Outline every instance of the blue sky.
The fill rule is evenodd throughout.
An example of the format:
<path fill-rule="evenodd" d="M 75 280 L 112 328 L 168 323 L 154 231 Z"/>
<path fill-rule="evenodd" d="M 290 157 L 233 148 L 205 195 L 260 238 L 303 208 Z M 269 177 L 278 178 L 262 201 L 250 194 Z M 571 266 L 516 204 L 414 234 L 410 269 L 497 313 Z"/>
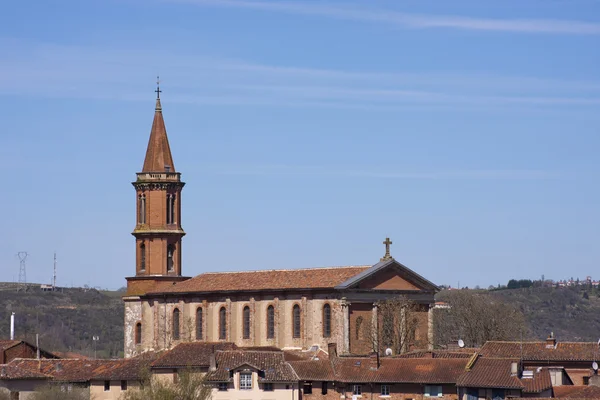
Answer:
<path fill-rule="evenodd" d="M 58 252 L 58 284 L 119 288 L 134 271 L 135 195 L 130 183 L 141 168 L 153 115 L 156 75 L 160 73 L 164 114 L 175 164 L 187 184 L 183 192 L 184 274 L 192 276 L 207 271 L 311 267 L 376 263 L 384 253 L 383 238 L 393 238 L 392 256 L 437 284 L 488 285 L 506 282 L 510 278 L 560 278 L 596 276 L 600 250 L 599 174 L 600 120 L 600 0 L 467 0 L 347 1 L 174 0 L 22 1 L 5 4 L 0 32 L 0 158 L 5 165 L 0 206 L 5 211 L 0 243 L 0 281 L 18 279 L 18 251 L 28 251 L 27 280 L 42 283 L 51 280 L 53 251 Z"/>

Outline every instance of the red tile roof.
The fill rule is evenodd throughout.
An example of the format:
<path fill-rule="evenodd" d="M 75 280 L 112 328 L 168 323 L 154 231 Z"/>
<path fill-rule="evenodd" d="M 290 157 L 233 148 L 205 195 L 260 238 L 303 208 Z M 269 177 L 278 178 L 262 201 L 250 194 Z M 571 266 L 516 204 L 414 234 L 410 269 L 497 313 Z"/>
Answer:
<path fill-rule="evenodd" d="M 558 342 L 555 346 L 547 347 L 546 342 L 525 342 L 523 343 L 517 342 L 488 341 L 481 348 L 480 355 L 487 357 L 496 357 L 521 358 L 526 361 L 594 361 L 595 357 L 600 349 L 597 343 L 593 342 Z"/>
<path fill-rule="evenodd" d="M 408 358 L 390 358 L 384 357 L 380 359 L 380 367 L 376 369 L 375 361 L 367 357 L 341 357 L 333 359 L 333 368 L 338 381 L 364 383 L 368 382 L 381 383 L 413 383 L 436 384 L 454 383 L 463 372 L 465 367 L 469 360 L 464 358 L 450 359 Z"/>
<path fill-rule="evenodd" d="M 369 266 L 349 266 L 345 267 L 334 267 L 286 270 L 269 270 L 213 273 L 204 273 L 193 278 L 151 293 L 171 293 L 204 292 L 250 291 L 273 290 L 308 289 L 331 289 L 352 277 L 371 267 Z"/>
<path fill-rule="evenodd" d="M 230 370 L 246 365 L 257 369 L 262 372 L 258 381 L 265 382 L 294 382 L 298 380 L 297 376 L 289 363 L 285 361 L 283 352 L 230 350 L 228 351 L 218 351 L 216 354 L 216 370 L 207 372 L 206 379 L 213 382 L 225 382 L 231 380 Z"/>
<path fill-rule="evenodd" d="M 15 340 L 0 340 L 0 350 L 6 350 L 12 347 L 21 343 L 21 341 Z"/>
<path fill-rule="evenodd" d="M 523 393 L 540 393 L 548 389 L 552 388 L 552 384 L 550 374 L 548 368 L 528 368 L 527 370 L 533 372 L 533 378 L 526 378 L 522 377 L 521 381 L 524 386 Z"/>
<path fill-rule="evenodd" d="M 31 371 L 27 369 L 21 368 L 15 365 L 9 364 L 0 365 L 0 380 L 12 380 L 35 379 L 52 379 L 52 376 L 36 371 Z"/>
<path fill-rule="evenodd" d="M 467 359 L 471 358 L 476 351 L 475 349 L 469 349 L 465 351 L 447 351 L 443 350 L 429 351 L 416 351 L 394 356 L 396 358 L 467 358 Z"/>
<path fill-rule="evenodd" d="M 316 360 L 289 361 L 289 363 L 297 375 L 299 380 L 310 381 L 332 381 L 337 380 L 331 362 L 327 359 L 319 359 Z"/>
<path fill-rule="evenodd" d="M 210 358 L 212 354 L 218 350 L 232 350 L 237 348 L 236 344 L 229 342 L 191 342 L 187 343 L 181 343 L 172 349 L 160 356 L 157 360 L 152 363 L 152 368 L 165 368 L 188 367 L 208 367 L 210 363 Z"/>
<path fill-rule="evenodd" d="M 479 357 L 469 371 L 463 373 L 456 381 L 457 386 L 477 388 L 519 389 L 525 388 L 518 376 L 511 376 L 511 364 L 519 359 L 503 359 Z"/>
<path fill-rule="evenodd" d="M 570 386 L 564 385 L 562 386 L 557 386 L 553 388 L 554 393 L 554 397 L 560 399 L 600 399 L 600 387 L 594 386 Z"/>
<path fill-rule="evenodd" d="M 8 364 L 27 371 L 33 375 L 41 373 L 52 376 L 53 380 L 65 382 L 88 382 L 93 375 L 93 371 L 97 368 L 108 363 L 114 363 L 114 360 L 87 360 L 71 359 L 43 359 L 39 360 L 33 359 L 16 359 Z"/>
<path fill-rule="evenodd" d="M 90 379 L 95 380 L 139 380 L 143 377 L 145 373 L 149 371 L 151 363 L 157 358 L 157 354 L 152 352 L 147 352 L 135 357 L 126 359 L 110 360 L 113 362 L 104 363 L 94 369 Z"/>

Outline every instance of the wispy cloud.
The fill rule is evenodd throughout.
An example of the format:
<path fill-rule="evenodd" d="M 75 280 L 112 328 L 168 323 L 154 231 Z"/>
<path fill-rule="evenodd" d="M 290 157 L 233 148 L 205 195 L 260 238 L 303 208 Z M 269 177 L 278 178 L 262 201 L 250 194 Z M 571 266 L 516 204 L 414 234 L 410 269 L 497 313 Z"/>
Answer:
<path fill-rule="evenodd" d="M 458 170 L 450 168 L 442 170 L 426 171 L 388 171 L 346 168 L 333 166 L 269 165 L 229 165 L 216 165 L 206 166 L 201 169 L 207 174 L 276 177 L 318 177 L 327 179 L 334 178 L 371 178 L 405 180 L 528 180 L 557 179 L 562 177 L 561 173 L 551 171 L 531 169 L 520 170 L 506 169 L 482 169 Z"/>
<path fill-rule="evenodd" d="M 247 105 L 258 106 L 365 109 L 393 110 L 419 107 L 520 108 L 597 107 L 600 103 L 600 82 L 566 81 L 480 74 L 393 72 L 338 70 L 262 64 L 243 60 L 203 57 L 164 51 L 158 65 L 154 51 L 60 45 L 19 40 L 0 39 L 0 45 L 10 57 L 0 56 L 0 94 L 9 95 L 86 99 L 109 99 L 125 101 L 147 101 L 152 94 L 152 84 L 156 71 L 161 71 L 165 91 L 163 95 L 172 102 L 206 105 L 227 106 Z"/>
<path fill-rule="evenodd" d="M 483 31 L 512 32 L 519 33 L 596 35 L 600 34 L 600 23 L 593 23 L 580 21 L 539 19 L 503 19 L 481 18 L 447 15 L 430 15 L 403 13 L 386 10 L 367 8 L 351 8 L 338 5 L 326 5 L 320 2 L 255 1 L 247 0 L 162 0 L 167 2 L 192 4 L 202 6 L 241 8 L 276 12 L 319 16 L 338 19 L 389 24 L 405 28 L 419 29 L 438 28 Z"/>

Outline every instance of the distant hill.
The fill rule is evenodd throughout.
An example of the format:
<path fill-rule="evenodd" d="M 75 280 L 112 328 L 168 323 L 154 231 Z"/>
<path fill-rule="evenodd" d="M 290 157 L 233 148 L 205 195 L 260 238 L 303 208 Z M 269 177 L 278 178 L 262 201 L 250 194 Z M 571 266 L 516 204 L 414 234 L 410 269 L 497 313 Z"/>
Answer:
<path fill-rule="evenodd" d="M 522 311 L 528 324 L 529 332 L 526 339 L 545 339 L 551 331 L 559 341 L 597 341 L 600 337 L 600 293 L 597 289 L 586 286 L 563 288 L 539 287 L 493 290 L 478 290 L 478 292 L 505 302 L 511 303 Z M 453 290 L 445 290 L 437 294 L 436 299 L 442 301 L 452 295 Z"/>
<path fill-rule="evenodd" d="M 94 347 L 93 336 L 99 336 L 99 340 L 96 344 L 97 358 L 104 358 L 122 356 L 123 348 L 123 330 L 124 312 L 121 297 L 124 293 L 115 291 L 99 291 L 95 289 L 73 288 L 63 288 L 55 292 L 42 291 L 39 285 L 27 285 L 26 290 L 21 289 L 17 292 L 18 285 L 10 283 L 0 283 L 0 339 L 8 339 L 10 335 L 10 314 L 15 311 L 15 338 L 35 343 L 35 334 L 40 333 L 40 347 L 50 351 L 74 352 L 93 357 Z"/>
<path fill-rule="evenodd" d="M 40 333 L 40 346 L 50 351 L 74 352 L 93 357 L 94 353 L 93 335 L 100 336 L 97 345 L 97 357 L 102 358 L 123 356 L 123 332 L 124 310 L 121 297 L 124 293 L 120 291 L 99 291 L 95 289 L 64 288 L 57 292 L 43 292 L 39 285 L 28 285 L 27 290 L 17 291 L 17 284 L 0 283 L 0 339 L 9 338 L 10 312 L 16 312 L 16 338 L 27 340 L 35 344 L 35 334 Z M 569 288 L 531 288 L 492 290 L 478 290 L 479 293 L 513 304 L 523 312 L 529 325 L 529 332 L 526 339 L 544 339 L 552 330 L 559 341 L 597 341 L 600 337 L 600 293 L 597 289 L 581 286 Z M 452 291 L 445 290 L 437 294 L 436 300 L 442 301 L 452 295 Z"/>

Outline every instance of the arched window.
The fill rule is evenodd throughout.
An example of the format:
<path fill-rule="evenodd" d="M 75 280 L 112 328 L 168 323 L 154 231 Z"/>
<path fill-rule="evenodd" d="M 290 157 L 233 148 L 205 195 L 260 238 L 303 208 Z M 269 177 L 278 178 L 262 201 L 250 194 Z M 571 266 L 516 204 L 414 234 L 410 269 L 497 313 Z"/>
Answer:
<path fill-rule="evenodd" d="M 175 340 L 179 340 L 180 338 L 180 313 L 179 309 L 175 308 L 173 312 L 173 324 L 172 322 L 173 328 L 173 339 Z"/>
<path fill-rule="evenodd" d="M 325 304 L 323 307 L 323 337 L 327 338 L 331 336 L 331 308 L 329 304 Z"/>
<path fill-rule="evenodd" d="M 145 201 L 146 199 L 144 194 L 140 194 L 138 197 L 138 220 L 139 224 L 145 224 L 146 222 L 146 203 Z"/>
<path fill-rule="evenodd" d="M 141 271 L 145 271 L 146 267 L 146 247 L 144 243 L 143 242 L 140 246 L 140 269 Z"/>
<path fill-rule="evenodd" d="M 275 320 L 274 309 L 273 305 L 269 305 L 267 309 L 267 338 L 272 340 L 275 336 Z"/>
<path fill-rule="evenodd" d="M 202 340 L 203 338 L 203 311 L 201 307 L 198 307 L 196 311 L 196 339 L 198 340 Z"/>
<path fill-rule="evenodd" d="M 174 261 L 173 263 L 175 249 L 174 245 L 171 244 L 167 246 L 167 271 L 173 271 L 174 267 Z"/>
<path fill-rule="evenodd" d="M 175 194 L 167 194 L 166 211 L 166 222 L 167 224 L 171 224 L 175 223 Z"/>
<path fill-rule="evenodd" d="M 137 345 L 141 344 L 142 340 L 142 326 L 141 322 L 139 322 L 136 324 L 135 331 L 135 344 Z"/>
<path fill-rule="evenodd" d="M 297 303 L 293 307 L 293 338 L 300 338 L 301 336 L 301 312 L 300 307 Z"/>
<path fill-rule="evenodd" d="M 250 308 L 246 305 L 243 310 L 243 339 L 249 339 L 250 337 Z"/>
<path fill-rule="evenodd" d="M 222 340 L 226 340 L 227 336 L 227 320 L 226 309 L 225 307 L 221 307 L 219 311 L 219 339 Z"/>

